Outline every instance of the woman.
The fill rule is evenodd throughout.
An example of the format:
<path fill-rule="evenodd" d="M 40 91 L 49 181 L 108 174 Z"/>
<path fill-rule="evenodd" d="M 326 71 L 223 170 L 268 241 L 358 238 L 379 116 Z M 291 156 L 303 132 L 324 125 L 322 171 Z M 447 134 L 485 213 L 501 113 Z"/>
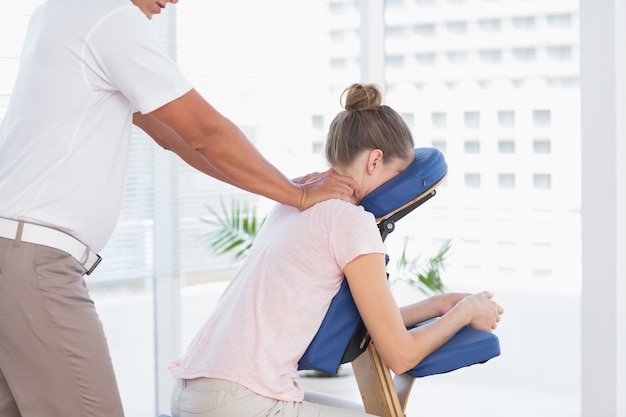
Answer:
<path fill-rule="evenodd" d="M 407 371 L 448 340 L 464 325 L 488 331 L 496 328 L 502 309 L 487 292 L 472 295 L 456 293 L 434 296 L 429 299 L 398 309 L 386 278 L 384 247 L 373 216 L 361 207 L 341 200 L 328 200 L 303 212 L 286 205 L 278 205 L 271 212 L 256 239 L 248 257 L 224 293 L 213 314 L 204 325 L 181 360 L 172 363 L 169 370 L 177 380 L 172 397 L 172 417 L 201 416 L 207 417 L 284 416 L 363 416 L 362 407 L 338 401 L 328 402 L 324 396 L 302 392 L 297 383 L 297 363 L 317 331 L 331 301 L 345 275 L 360 313 L 382 358 L 396 374 Z M 345 92 L 345 110 L 337 115 L 330 126 L 326 147 L 326 158 L 334 170 L 355 180 L 364 196 L 405 169 L 414 157 L 414 144 L 410 130 L 399 114 L 382 103 L 382 93 L 376 85 L 353 84 Z M 439 321 L 408 331 L 406 327 L 440 315 Z"/>

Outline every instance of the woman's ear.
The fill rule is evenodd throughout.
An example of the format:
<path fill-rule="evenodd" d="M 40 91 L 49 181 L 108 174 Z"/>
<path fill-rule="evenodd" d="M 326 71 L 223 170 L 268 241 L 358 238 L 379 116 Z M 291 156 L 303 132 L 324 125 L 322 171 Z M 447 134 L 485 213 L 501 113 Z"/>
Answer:
<path fill-rule="evenodd" d="M 382 163 L 383 156 L 383 152 L 379 149 L 375 149 L 370 151 L 368 156 L 367 163 L 367 171 L 368 175 L 372 175 L 375 171 Z"/>

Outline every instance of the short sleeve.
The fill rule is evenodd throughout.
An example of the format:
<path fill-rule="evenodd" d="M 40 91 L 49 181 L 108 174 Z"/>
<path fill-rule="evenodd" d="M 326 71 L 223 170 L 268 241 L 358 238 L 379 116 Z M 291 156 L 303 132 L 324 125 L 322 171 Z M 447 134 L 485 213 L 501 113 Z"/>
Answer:
<path fill-rule="evenodd" d="M 185 78 L 176 64 L 168 55 L 160 40 L 159 36 L 149 20 L 130 2 L 129 6 L 121 7 L 112 11 L 93 28 L 87 37 L 84 54 L 93 59 L 84 59 L 94 77 L 95 88 L 108 88 L 119 91 L 142 113 L 148 113 L 178 98 L 191 90 L 192 86 Z"/>
<path fill-rule="evenodd" d="M 359 256 L 372 253 L 385 253 L 385 248 L 373 215 L 365 210 L 360 206 L 356 206 L 343 202 L 341 202 L 333 208 L 334 213 L 331 224 L 330 233 L 331 250 L 338 266 L 343 270 L 347 264 Z"/>

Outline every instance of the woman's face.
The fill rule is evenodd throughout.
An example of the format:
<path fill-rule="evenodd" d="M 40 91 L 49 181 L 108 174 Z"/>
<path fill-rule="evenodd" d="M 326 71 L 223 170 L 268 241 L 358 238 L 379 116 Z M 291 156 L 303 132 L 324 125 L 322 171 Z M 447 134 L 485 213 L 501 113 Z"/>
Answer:
<path fill-rule="evenodd" d="M 178 2 L 178 0 L 131 0 L 133 4 L 134 4 L 145 14 L 148 19 L 152 19 L 153 16 L 160 13 L 166 6 L 168 2 L 174 4 Z"/>

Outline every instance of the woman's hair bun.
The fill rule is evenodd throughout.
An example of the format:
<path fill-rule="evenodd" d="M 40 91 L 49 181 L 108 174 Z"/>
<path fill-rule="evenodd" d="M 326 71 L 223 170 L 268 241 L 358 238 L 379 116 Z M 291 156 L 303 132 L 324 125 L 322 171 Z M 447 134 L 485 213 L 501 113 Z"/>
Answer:
<path fill-rule="evenodd" d="M 343 92 L 341 97 L 346 99 L 344 107 L 347 110 L 352 110 L 357 111 L 378 109 L 381 106 L 383 94 L 381 88 L 375 84 L 368 84 L 354 83 Z"/>

